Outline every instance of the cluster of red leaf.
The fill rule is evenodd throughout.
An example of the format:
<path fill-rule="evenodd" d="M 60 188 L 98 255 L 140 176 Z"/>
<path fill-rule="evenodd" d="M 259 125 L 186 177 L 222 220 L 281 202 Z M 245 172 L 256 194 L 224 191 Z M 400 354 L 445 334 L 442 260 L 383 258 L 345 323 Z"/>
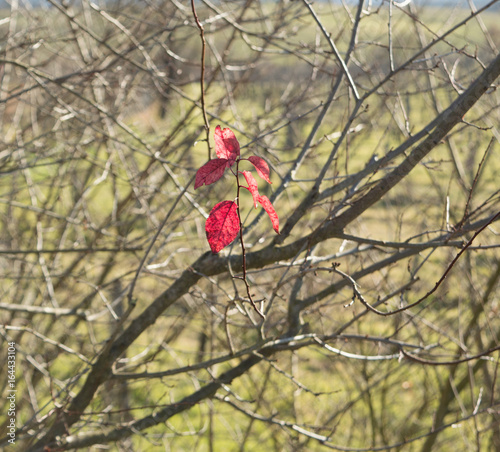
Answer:
<path fill-rule="evenodd" d="M 195 182 L 195 189 L 205 185 L 209 185 L 217 181 L 223 176 L 225 169 L 230 167 L 242 160 L 248 160 L 255 168 L 259 176 L 267 182 L 271 183 L 269 176 L 269 166 L 263 159 L 257 156 L 251 156 L 247 159 L 240 159 L 240 148 L 239 143 L 234 134 L 229 128 L 222 129 L 218 125 L 215 130 L 215 147 L 217 158 L 210 160 L 197 171 Z M 234 240 L 237 236 L 241 228 L 237 203 L 233 201 L 222 201 L 214 206 L 207 219 L 205 228 L 208 242 L 213 253 L 217 253 Z M 268 197 L 259 194 L 256 180 L 250 171 L 240 171 L 249 186 L 239 186 L 245 188 L 252 194 L 255 208 L 260 204 L 269 215 L 274 230 L 279 234 L 279 218 Z"/>

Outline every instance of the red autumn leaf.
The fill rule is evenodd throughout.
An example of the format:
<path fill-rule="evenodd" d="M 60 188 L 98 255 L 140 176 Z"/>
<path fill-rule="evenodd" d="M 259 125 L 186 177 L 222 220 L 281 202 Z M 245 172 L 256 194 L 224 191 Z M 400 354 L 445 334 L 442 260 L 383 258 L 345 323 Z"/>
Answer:
<path fill-rule="evenodd" d="M 215 130 L 214 136 L 215 142 L 215 148 L 217 157 L 229 160 L 228 161 L 228 167 L 233 165 L 236 160 L 240 155 L 240 145 L 233 132 L 228 128 L 220 129 L 222 128 L 218 125 Z"/>
<path fill-rule="evenodd" d="M 279 234 L 279 219 L 277 214 L 273 206 L 270 201 L 267 197 L 263 195 L 259 195 L 258 200 L 259 202 L 268 214 L 271 220 L 274 231 Z"/>
<path fill-rule="evenodd" d="M 266 161 L 261 158 L 257 156 L 250 156 L 248 159 L 254 166 L 259 176 L 266 181 L 271 184 L 273 182 L 271 182 L 269 177 L 270 173 L 269 167 Z"/>
<path fill-rule="evenodd" d="M 203 185 L 208 185 L 214 183 L 222 177 L 228 162 L 228 160 L 223 158 L 218 158 L 209 161 L 201 167 L 199 169 L 196 175 L 194 188 L 196 189 Z"/>
<path fill-rule="evenodd" d="M 216 254 L 236 238 L 240 229 L 240 224 L 237 209 L 237 204 L 233 201 L 222 201 L 214 206 L 207 219 L 205 227 L 207 239 L 213 254 Z"/>
<path fill-rule="evenodd" d="M 259 196 L 257 183 L 251 172 L 247 171 L 242 171 L 241 173 L 243 174 L 248 184 L 248 187 L 244 187 L 249 190 L 252 195 L 254 203 L 255 208 L 257 207 L 258 201 Z"/>

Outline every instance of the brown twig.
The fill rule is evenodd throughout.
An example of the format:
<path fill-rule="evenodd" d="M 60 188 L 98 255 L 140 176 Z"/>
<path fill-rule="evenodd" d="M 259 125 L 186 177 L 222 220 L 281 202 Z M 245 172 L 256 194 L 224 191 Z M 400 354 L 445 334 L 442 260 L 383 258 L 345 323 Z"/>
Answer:
<path fill-rule="evenodd" d="M 455 360 L 449 361 L 436 361 L 424 359 L 416 356 L 408 352 L 401 348 L 402 355 L 411 361 L 421 364 L 436 366 L 452 366 L 463 363 L 475 360 L 481 359 L 490 355 L 494 352 L 500 350 L 500 345 L 492 348 L 478 354 L 471 356 Z"/>
<path fill-rule="evenodd" d="M 84 248 L 70 248 L 48 249 L 43 249 L 35 250 L 37 249 L 17 250 L 0 250 L 0 255 L 4 254 L 11 255 L 45 254 L 73 253 L 111 253 L 132 252 L 141 251 L 144 249 L 140 246 L 135 247 L 111 248 L 94 248 L 90 247 Z"/>
<path fill-rule="evenodd" d="M 463 216 L 459 223 L 456 227 L 457 230 L 462 226 L 469 217 L 469 213 L 470 205 L 474 191 L 479 179 L 479 177 L 487 156 L 494 143 L 495 139 L 492 137 L 489 143 L 487 148 L 484 153 L 477 170 L 471 187 L 469 193 L 466 203 Z"/>
<path fill-rule="evenodd" d="M 439 280 L 435 284 L 435 286 L 422 297 L 413 303 L 401 308 L 387 312 L 380 311 L 369 304 L 364 298 L 358 289 L 358 285 L 354 279 L 345 273 L 338 270 L 336 265 L 332 265 L 332 271 L 339 274 L 350 282 L 354 292 L 353 299 L 355 298 L 359 299 L 364 306 L 369 310 L 381 316 L 390 316 L 407 310 L 418 305 L 425 300 L 437 290 L 445 279 L 463 253 L 468 249 L 480 233 L 494 222 L 500 217 L 500 212 L 497 212 L 491 219 L 476 231 L 472 237 L 463 247 L 448 266 Z"/>
<path fill-rule="evenodd" d="M 211 158 L 211 149 L 209 137 L 210 135 L 210 129 L 206 110 L 205 95 L 205 88 L 204 84 L 205 70 L 206 43 L 203 26 L 199 19 L 196 11 L 195 4 L 194 0 L 191 0 L 191 6 L 194 18 L 198 28 L 199 28 L 201 41 L 202 45 L 201 58 L 200 88 L 201 93 L 200 98 L 204 122 L 204 126 L 206 133 L 206 137 L 208 152 L 208 160 L 212 159 Z"/>
<path fill-rule="evenodd" d="M 239 165 L 239 159 L 236 162 L 236 170 L 237 192 L 237 211 L 240 229 L 239 228 L 239 233 L 240 241 L 242 252 L 242 276 L 241 278 L 245 284 L 248 299 L 254 309 L 259 315 L 263 319 L 265 319 L 265 315 L 260 311 L 254 301 L 250 292 L 250 288 L 247 280 L 246 271 L 246 252 L 244 244 L 243 235 L 243 226 L 241 218 L 240 209 L 240 189 L 238 165 Z"/>

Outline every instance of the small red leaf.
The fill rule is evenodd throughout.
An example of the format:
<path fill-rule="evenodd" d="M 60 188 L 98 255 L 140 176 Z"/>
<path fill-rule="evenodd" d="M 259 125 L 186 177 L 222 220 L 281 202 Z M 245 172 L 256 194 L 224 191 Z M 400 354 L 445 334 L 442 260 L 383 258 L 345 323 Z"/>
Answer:
<path fill-rule="evenodd" d="M 236 238 L 240 229 L 240 224 L 237 209 L 237 204 L 233 201 L 222 201 L 214 206 L 207 219 L 205 227 L 207 239 L 213 254 L 216 254 Z"/>
<path fill-rule="evenodd" d="M 248 184 L 248 187 L 244 187 L 249 190 L 252 195 L 254 203 L 255 208 L 257 207 L 258 201 L 259 196 L 257 183 L 251 172 L 247 171 L 242 171 L 241 173 L 243 174 Z"/>
<path fill-rule="evenodd" d="M 194 188 L 196 189 L 203 185 L 208 185 L 213 183 L 220 179 L 223 175 L 228 162 L 228 160 L 223 158 L 218 158 L 209 161 L 201 167 L 199 169 L 196 175 Z"/>
<path fill-rule="evenodd" d="M 217 157 L 227 159 L 228 161 L 228 166 L 232 166 L 233 164 L 240 155 L 240 145 L 233 132 L 228 128 L 220 129 L 222 128 L 218 125 L 215 130 L 214 136 L 215 142 L 215 148 Z"/>
<path fill-rule="evenodd" d="M 259 202 L 268 214 L 271 220 L 274 231 L 279 234 L 279 219 L 277 214 L 273 206 L 270 201 L 267 197 L 263 195 L 259 195 L 258 200 Z"/>
<path fill-rule="evenodd" d="M 269 167 L 266 161 L 261 158 L 257 156 L 250 156 L 248 159 L 254 166 L 259 176 L 266 181 L 271 184 L 273 182 L 271 182 L 269 177 L 270 173 Z"/>

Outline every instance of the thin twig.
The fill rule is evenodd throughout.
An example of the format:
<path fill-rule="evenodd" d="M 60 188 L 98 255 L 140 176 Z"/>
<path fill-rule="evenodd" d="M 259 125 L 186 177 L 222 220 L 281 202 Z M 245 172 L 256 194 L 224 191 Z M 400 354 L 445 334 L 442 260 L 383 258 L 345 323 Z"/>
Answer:
<path fill-rule="evenodd" d="M 469 193 L 466 203 L 463 216 L 459 223 L 456 227 L 457 230 L 464 224 L 467 219 L 469 215 L 470 204 L 474 190 L 478 182 L 480 173 L 485 162 L 488 154 L 493 145 L 496 138 L 492 137 L 489 143 L 487 148 L 484 153 L 477 170 L 471 187 Z"/>
<path fill-rule="evenodd" d="M 360 96 L 357 89 L 356 85 L 345 62 L 331 37 L 331 35 L 325 28 L 312 6 L 311 2 L 307 0 L 302 0 L 310 12 L 313 18 L 328 42 L 329 45 L 332 51 L 342 68 L 342 70 L 346 77 L 353 92 L 356 101 L 360 101 Z"/>
<path fill-rule="evenodd" d="M 401 348 L 401 352 L 403 356 L 412 361 L 422 364 L 436 366 L 454 366 L 463 363 L 475 360 L 482 359 L 489 359 L 493 361 L 497 361 L 492 357 L 488 357 L 494 352 L 500 350 L 500 345 L 492 348 L 478 354 L 471 356 L 455 360 L 449 361 L 434 361 L 421 358 L 414 355 L 408 352 Z"/>
<path fill-rule="evenodd" d="M 0 250 L 0 254 L 28 255 L 29 254 L 48 254 L 71 253 L 92 253 L 105 252 L 109 253 L 128 252 L 142 251 L 143 247 L 138 246 L 138 247 L 109 248 L 94 248 L 90 247 L 88 248 L 74 249 L 70 248 L 48 249 L 41 249 L 37 250 L 33 249 L 29 250 Z"/>
<path fill-rule="evenodd" d="M 332 270 L 340 275 L 350 281 L 354 293 L 354 297 L 360 300 L 361 302 L 366 308 L 375 313 L 382 316 L 390 316 L 407 310 L 418 305 L 425 300 L 437 290 L 445 279 L 463 253 L 468 249 L 480 233 L 500 217 L 500 211 L 489 220 L 489 221 L 476 231 L 472 237 L 463 247 L 448 266 L 440 279 L 436 282 L 434 287 L 422 297 L 413 303 L 395 310 L 387 312 L 380 311 L 369 304 L 364 298 L 358 289 L 358 285 L 354 279 L 345 273 L 337 269 L 336 266 L 332 266 Z"/>
<path fill-rule="evenodd" d="M 254 301 L 250 292 L 250 288 L 247 280 L 246 267 L 246 252 L 244 244 L 243 235 L 243 226 L 241 218 L 240 209 L 240 189 L 238 165 L 239 165 L 239 159 L 236 162 L 236 170 L 237 192 L 237 199 L 236 197 L 238 219 L 240 228 L 239 229 L 239 233 L 240 241 L 242 252 L 242 279 L 246 287 L 247 296 L 254 310 L 258 313 L 261 318 L 265 320 L 265 316 L 258 308 Z"/>
<path fill-rule="evenodd" d="M 186 185 L 176 199 L 172 205 L 169 211 L 162 222 L 158 228 L 145 253 L 140 263 L 130 287 L 127 298 L 128 298 L 129 307 L 132 303 L 132 298 L 136 283 L 141 273 L 144 266 L 146 260 L 153 246 L 167 222 L 178 203 L 183 196 L 187 191 L 194 179 L 196 175 L 194 175 L 191 179 Z"/>
<path fill-rule="evenodd" d="M 211 158 L 211 149 L 209 137 L 210 137 L 210 129 L 206 110 L 205 97 L 205 88 L 204 84 L 205 70 L 205 65 L 206 43 L 203 26 L 198 17 L 195 6 L 195 1 L 191 0 L 191 6 L 194 18 L 198 28 L 199 28 L 201 41 L 202 44 L 201 57 L 200 89 L 201 92 L 200 99 L 204 122 L 204 127 L 206 132 L 206 136 L 208 152 L 208 160 L 212 159 Z"/>

